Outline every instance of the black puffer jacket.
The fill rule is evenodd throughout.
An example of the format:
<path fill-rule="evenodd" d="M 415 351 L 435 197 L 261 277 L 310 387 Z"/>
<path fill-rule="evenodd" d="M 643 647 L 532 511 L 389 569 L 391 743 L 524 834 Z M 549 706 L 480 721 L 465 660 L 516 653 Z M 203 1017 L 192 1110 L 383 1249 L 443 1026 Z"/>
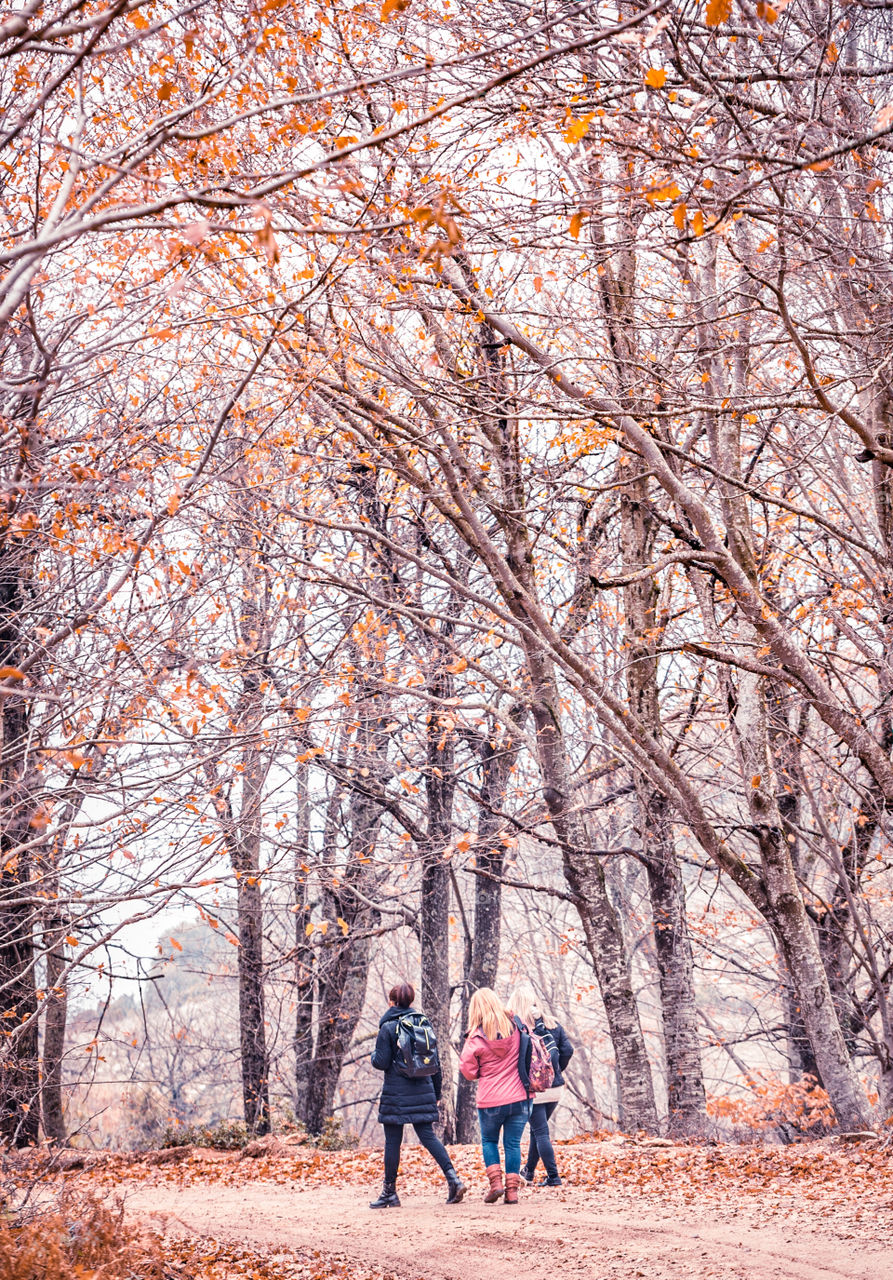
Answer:
<path fill-rule="evenodd" d="M 440 1071 L 430 1077 L 410 1078 L 400 1072 L 395 1064 L 397 1049 L 396 1023 L 399 1018 L 417 1010 L 392 1007 L 387 1010 L 380 1020 L 377 1042 L 371 1061 L 374 1068 L 384 1072 L 384 1081 L 379 1105 L 378 1120 L 380 1124 L 399 1124 L 433 1122 L 438 1119 L 437 1103 L 441 1097 L 442 1077 Z"/>
<path fill-rule="evenodd" d="M 535 1030 L 540 1035 L 550 1034 L 557 1048 L 551 1055 L 554 1072 L 553 1087 L 563 1086 L 565 1082 L 562 1074 L 568 1065 L 574 1053 L 574 1048 L 564 1029 L 559 1023 L 547 1029 L 541 1017 L 536 1020 Z"/>

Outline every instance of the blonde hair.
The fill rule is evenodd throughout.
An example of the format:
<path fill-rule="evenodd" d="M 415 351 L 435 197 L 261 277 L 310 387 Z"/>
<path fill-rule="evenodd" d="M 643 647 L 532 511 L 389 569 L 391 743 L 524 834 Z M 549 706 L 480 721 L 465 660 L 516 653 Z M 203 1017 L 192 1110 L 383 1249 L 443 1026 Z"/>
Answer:
<path fill-rule="evenodd" d="M 510 1036 L 515 1029 L 511 1018 L 493 990 L 483 986 L 474 992 L 469 1003 L 468 1018 L 468 1029 L 470 1033 L 479 1029 L 487 1040 Z"/>
<path fill-rule="evenodd" d="M 517 1016 L 531 1030 L 536 1020 L 532 1011 L 539 1006 L 540 1002 L 531 983 L 525 980 L 517 984 L 510 994 L 505 1007 L 509 1013 Z M 554 1028 L 557 1024 L 555 1019 L 541 1011 L 543 1023 L 548 1028 Z"/>

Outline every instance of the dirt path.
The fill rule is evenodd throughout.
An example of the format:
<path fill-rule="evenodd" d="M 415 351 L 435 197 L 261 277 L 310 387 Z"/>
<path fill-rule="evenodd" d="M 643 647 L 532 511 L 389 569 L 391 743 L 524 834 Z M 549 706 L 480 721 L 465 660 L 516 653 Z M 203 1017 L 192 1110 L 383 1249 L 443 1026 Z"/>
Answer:
<path fill-rule="evenodd" d="M 300 1248 L 340 1255 L 407 1280 L 542 1280 L 553 1276 L 589 1280 L 771 1280 L 893 1280 L 893 1245 L 869 1227 L 855 1234 L 823 1217 L 816 1207 L 792 1205 L 782 1213 L 768 1213 L 760 1204 L 676 1208 L 655 1197 L 630 1197 L 626 1204 L 580 1188 L 524 1191 L 518 1209 L 483 1204 L 477 1187 L 461 1206 L 446 1206 L 441 1192 L 428 1189 L 407 1193 L 401 1210 L 371 1211 L 363 1188 L 306 1187 L 247 1182 L 243 1185 L 120 1186 L 130 1212 L 162 1219 L 168 1230 L 266 1248 Z"/>

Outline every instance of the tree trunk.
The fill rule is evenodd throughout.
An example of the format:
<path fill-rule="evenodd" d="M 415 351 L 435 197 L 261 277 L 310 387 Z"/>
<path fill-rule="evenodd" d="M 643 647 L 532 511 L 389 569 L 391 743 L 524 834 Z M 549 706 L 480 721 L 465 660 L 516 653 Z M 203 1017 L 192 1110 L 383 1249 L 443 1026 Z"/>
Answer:
<path fill-rule="evenodd" d="M 695 1134 L 703 1131 L 706 1124 L 706 1104 L 693 977 L 694 963 L 686 913 L 685 888 L 672 840 L 672 830 L 668 802 L 660 793 L 652 791 L 640 810 L 659 976 L 667 1084 L 668 1130 L 671 1134 Z"/>
<path fill-rule="evenodd" d="M 618 1106 L 628 1129 L 656 1132 L 659 1126 L 649 1061 L 641 1027 L 620 920 L 607 893 L 604 871 L 596 855 L 590 852 L 591 841 L 571 791 L 565 747 L 560 726 L 560 703 L 554 681 L 543 658 L 527 651 L 534 693 L 533 711 L 540 768 L 544 784 L 544 795 L 554 830 L 562 848 L 564 874 L 578 910 L 602 996 L 617 1067 Z"/>
<path fill-rule="evenodd" d="M 320 1134 L 333 1111 L 335 1093 L 344 1061 L 361 1015 L 367 986 L 370 948 L 368 938 L 351 938 L 349 934 L 337 947 L 334 963 L 327 971 L 318 1014 L 317 1042 L 309 1081 L 304 1119 L 309 1132 Z M 350 913 L 350 928 L 359 933 L 363 928 L 363 915 Z"/>
<path fill-rule="evenodd" d="M 261 890 L 256 867 L 248 860 L 240 862 L 237 913 L 239 936 L 238 961 L 241 1069 L 244 1113 L 246 1126 L 251 1134 L 262 1136 L 270 1131 L 268 1064 L 265 1035 L 263 946 L 263 911 Z"/>
<path fill-rule="evenodd" d="M 348 817 L 350 836 L 345 869 L 324 888 L 324 916 L 328 924 L 317 962 L 318 981 L 317 1038 L 307 1092 L 305 1122 L 312 1133 L 321 1133 L 327 1119 L 333 1114 L 334 1098 L 340 1074 L 365 1002 L 371 947 L 368 931 L 376 922 L 376 914 L 352 890 L 354 886 L 365 896 L 374 886 L 373 858 L 382 814 L 381 806 L 363 791 L 351 790 Z M 361 715 L 355 755 L 357 768 L 363 760 L 380 774 L 382 762 L 370 748 L 381 735 L 381 725 L 374 715 Z"/>
<path fill-rule="evenodd" d="M 26 847 L 32 836 L 33 800 L 28 796 L 26 746 L 29 714 L 24 699 L 7 694 L 0 705 L 0 858 L 0 1141 L 22 1148 L 39 1140 L 40 1100 L 39 1046 L 33 933 L 37 916 L 31 892 L 31 857 Z M 18 562 L 7 552 L 0 563 L 0 665 L 15 665 L 19 655 L 17 620 L 23 603 Z"/>
<path fill-rule="evenodd" d="M 67 1010 L 67 982 L 65 977 L 64 924 L 58 920 L 53 920 L 45 931 L 46 949 L 46 995 L 44 1007 L 44 1025 L 42 1067 L 41 1112 L 42 1125 L 45 1138 L 59 1145 L 64 1145 L 67 1139 L 62 1088 L 62 1074 L 65 1045 Z"/>
<path fill-rule="evenodd" d="M 476 863 L 474 920 L 470 962 L 464 978 L 460 1043 L 466 1032 L 468 1002 L 472 993 L 482 987 L 495 987 L 500 957 L 502 878 L 505 849 L 501 837 L 506 825 L 499 812 L 504 808 L 510 774 L 520 748 L 520 742 L 508 736 L 498 737 L 495 725 L 491 735 L 483 740 L 479 753 L 481 778 L 477 836 L 474 855 Z M 456 1097 L 456 1141 L 472 1144 L 477 1138 L 477 1119 L 475 1101 L 475 1083 L 459 1076 Z M 519 705 L 509 715 L 520 726 L 526 711 Z"/>
<path fill-rule="evenodd" d="M 309 845 L 310 811 L 308 788 L 308 768 L 306 763 L 298 763 L 296 779 L 296 813 L 297 829 L 295 845 L 295 957 L 294 980 L 295 1002 L 294 1061 L 294 1111 L 297 1119 L 305 1120 L 314 1049 L 313 1034 L 315 976 L 315 953 L 306 928 L 311 923 L 309 880 L 311 872 L 311 854 Z"/>
<path fill-rule="evenodd" d="M 426 723 L 426 761 L 425 784 L 427 804 L 427 839 L 422 855 L 420 915 L 421 969 L 421 1006 L 432 1024 L 438 1043 L 443 1086 L 440 1108 L 444 1140 L 454 1141 L 456 1124 L 452 1082 L 450 950 L 450 863 L 447 851 L 452 835 L 452 811 L 456 782 L 453 725 L 448 718 L 430 711 Z M 427 685 L 433 696 L 442 699 L 451 694 L 450 677 L 443 669 L 445 656 L 432 655 L 441 668 Z"/>
<path fill-rule="evenodd" d="M 259 672 L 253 663 L 243 674 L 243 697 L 247 711 L 241 718 L 241 731 L 247 737 L 243 750 L 239 823 L 231 855 L 237 882 L 238 962 L 241 1071 L 245 1123 L 250 1134 L 261 1136 L 270 1131 L 269 1072 L 264 1005 L 263 906 L 260 871 L 263 790 L 268 767 L 255 736 L 259 731 L 261 693 Z"/>
<path fill-rule="evenodd" d="M 651 904 L 660 989 L 668 1107 L 668 1132 L 689 1135 L 703 1131 L 706 1124 L 706 1104 L 693 976 L 694 964 L 686 911 L 685 887 L 675 849 L 671 808 L 665 796 L 637 771 L 635 779 L 640 831 Z M 627 646 L 626 684 L 631 713 L 640 719 L 657 742 L 662 733 L 656 648 L 659 632 L 657 583 L 649 576 L 642 576 L 624 588 L 624 627 Z M 647 512 L 647 482 L 631 478 L 620 500 L 624 570 L 637 575 L 652 556 L 656 529 L 654 519 Z"/>
<path fill-rule="evenodd" d="M 734 720 L 753 829 L 757 839 L 770 919 L 782 949 L 784 960 L 794 985 L 799 1011 L 811 1045 L 820 1077 L 841 1126 L 846 1129 L 868 1128 L 872 1122 L 872 1111 L 848 1053 L 816 937 L 798 885 L 791 852 L 777 804 L 778 785 L 769 754 L 765 702 L 759 677 L 742 671 Z"/>

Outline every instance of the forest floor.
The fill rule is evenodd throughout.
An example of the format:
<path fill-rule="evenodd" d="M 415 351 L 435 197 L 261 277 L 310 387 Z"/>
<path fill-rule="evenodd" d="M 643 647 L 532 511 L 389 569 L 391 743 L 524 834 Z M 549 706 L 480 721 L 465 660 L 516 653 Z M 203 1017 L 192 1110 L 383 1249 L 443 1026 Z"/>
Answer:
<path fill-rule="evenodd" d="M 453 1147 L 454 1162 L 470 1188 L 464 1203 L 448 1207 L 439 1173 L 419 1147 L 405 1147 L 399 1187 L 403 1208 L 375 1212 L 366 1206 L 380 1188 L 380 1152 L 367 1150 L 328 1151 L 275 1145 L 259 1159 L 192 1149 L 164 1164 L 115 1158 L 66 1177 L 69 1187 L 123 1198 L 126 1215 L 146 1221 L 164 1234 L 173 1274 L 221 1280 L 481 1280 L 497 1275 L 512 1280 L 543 1280 L 554 1275 L 582 1280 L 770 1280 L 893 1280 L 893 1151 L 826 1141 L 789 1147 L 751 1146 L 645 1145 L 613 1136 L 600 1141 L 557 1144 L 564 1185 L 561 1189 L 523 1188 L 518 1207 L 483 1204 L 483 1173 L 478 1147 Z"/>

